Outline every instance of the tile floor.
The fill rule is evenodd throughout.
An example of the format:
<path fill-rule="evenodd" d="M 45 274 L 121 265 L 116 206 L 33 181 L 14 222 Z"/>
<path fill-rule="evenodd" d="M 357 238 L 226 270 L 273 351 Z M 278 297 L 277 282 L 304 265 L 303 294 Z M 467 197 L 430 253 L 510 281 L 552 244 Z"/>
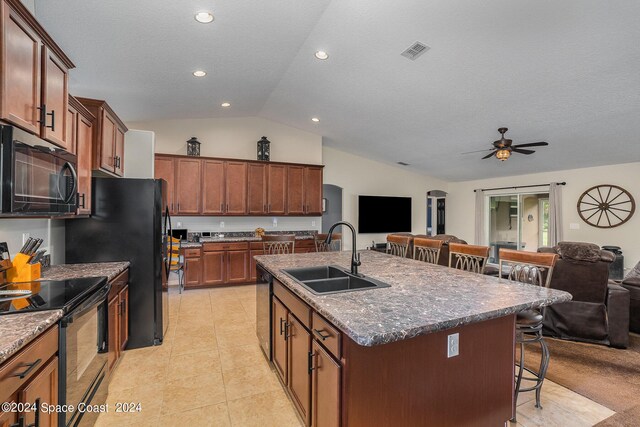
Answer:
<path fill-rule="evenodd" d="M 108 400 L 110 412 L 99 415 L 97 426 L 249 426 L 272 427 L 302 426 L 290 402 L 262 354 L 255 335 L 255 286 L 243 286 L 187 291 L 180 295 L 173 286 L 170 293 L 170 325 L 166 340 L 162 346 L 126 351 L 110 382 Z M 556 426 L 590 426 L 614 414 L 614 412 L 548 380 L 542 392 L 542 410 L 534 408 L 533 393 L 522 394 L 518 403 L 518 423 L 509 427 Z M 141 412 L 126 414 L 114 412 L 116 402 L 141 402 Z"/>

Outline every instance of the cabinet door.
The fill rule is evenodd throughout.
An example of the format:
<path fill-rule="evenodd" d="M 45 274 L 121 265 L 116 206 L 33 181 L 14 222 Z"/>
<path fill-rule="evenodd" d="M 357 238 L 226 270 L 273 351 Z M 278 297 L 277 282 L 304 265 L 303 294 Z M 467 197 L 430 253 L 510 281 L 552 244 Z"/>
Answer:
<path fill-rule="evenodd" d="M 268 198 L 267 202 L 268 206 L 268 212 L 271 214 L 277 214 L 284 215 L 286 212 L 286 204 L 287 200 L 286 196 L 287 192 L 287 165 L 268 165 Z"/>
<path fill-rule="evenodd" d="M 129 315 L 128 317 L 129 309 L 129 289 L 127 285 L 119 292 L 119 349 L 124 351 L 128 342 L 129 332 L 128 325 Z"/>
<path fill-rule="evenodd" d="M 41 74 L 41 65 L 40 39 L 36 34 L 4 0 L 0 4 L 2 10 L 2 46 L 0 50 L 2 54 L 2 62 L 0 75 L 2 79 L 2 84 L 0 88 L 0 109 L 1 117 L 34 134 L 39 134 L 40 126 Z"/>
<path fill-rule="evenodd" d="M 341 367 L 314 339 L 312 347 L 312 401 L 311 405 L 312 409 L 311 427 L 340 427 L 340 405 Z"/>
<path fill-rule="evenodd" d="M 13 427 L 18 425 L 18 412 L 4 412 L 0 411 L 0 427 Z M 10 403 L 18 401 L 16 393 L 5 400 L 5 401 Z"/>
<path fill-rule="evenodd" d="M 65 149 L 69 149 L 71 136 L 67 134 L 68 89 L 68 70 L 61 62 L 47 47 L 42 46 L 42 105 L 45 109 L 45 117 L 41 129 L 41 137 Z"/>
<path fill-rule="evenodd" d="M 225 283 L 225 251 L 216 251 L 212 252 L 203 252 L 204 272 L 204 284 L 209 285 L 217 285 Z"/>
<path fill-rule="evenodd" d="M 198 257 L 199 258 L 186 258 L 184 266 L 185 270 L 184 284 L 186 288 L 191 287 L 196 287 L 202 285 L 202 277 L 203 267 L 202 258 Z"/>
<path fill-rule="evenodd" d="M 287 346 L 287 339 L 285 333 L 285 326 L 287 322 L 288 309 L 276 298 L 272 298 L 272 318 L 273 346 L 272 350 L 273 356 L 273 363 L 280 378 L 286 386 L 288 379 L 287 361 L 288 357 Z"/>
<path fill-rule="evenodd" d="M 119 357 L 119 339 L 118 335 L 119 331 L 119 299 L 117 295 L 108 303 L 108 369 L 110 373 L 112 371 Z"/>
<path fill-rule="evenodd" d="M 102 110 L 102 124 L 100 140 L 99 163 L 99 168 L 103 169 L 110 172 L 115 172 L 115 134 L 116 124 L 114 120 L 106 111 Z"/>
<path fill-rule="evenodd" d="M 239 250 L 237 251 L 227 251 L 226 254 L 227 261 L 226 266 L 226 283 L 245 283 L 249 281 L 249 250 Z"/>
<path fill-rule="evenodd" d="M 288 383 L 292 399 L 300 414 L 305 421 L 305 425 L 309 425 L 310 413 L 310 402 L 311 384 L 310 365 L 311 335 L 293 315 L 289 313 L 288 341 L 289 349 L 288 369 L 289 379 Z"/>
<path fill-rule="evenodd" d="M 91 214 L 91 193 L 92 147 L 93 123 L 80 115 L 77 115 L 77 137 L 76 141 L 77 161 L 78 188 L 79 200 L 79 205 L 78 214 Z"/>
<path fill-rule="evenodd" d="M 305 213 L 304 198 L 304 166 L 287 166 L 287 213 L 290 215 L 301 215 Z"/>
<path fill-rule="evenodd" d="M 75 154 L 77 153 L 77 135 L 79 115 L 77 111 L 69 104 L 67 111 L 65 136 L 67 141 L 67 146 L 66 148 L 68 152 Z"/>
<path fill-rule="evenodd" d="M 124 134 L 123 130 L 116 126 L 115 131 L 115 140 L 114 144 L 115 154 L 115 165 L 114 170 L 116 175 L 120 176 L 124 176 Z"/>
<path fill-rule="evenodd" d="M 177 204 L 175 200 L 175 166 L 174 159 L 170 157 L 164 157 L 156 156 L 154 163 L 154 175 L 156 179 L 164 179 L 167 183 L 167 201 L 171 215 L 178 213 L 177 212 Z"/>
<path fill-rule="evenodd" d="M 313 215 L 322 216 L 322 194 L 323 172 L 323 168 L 311 167 L 305 167 L 305 175 L 304 179 L 305 183 L 304 187 L 305 209 L 305 213 L 308 215 Z"/>
<path fill-rule="evenodd" d="M 247 199 L 247 212 L 251 215 L 258 215 L 267 213 L 267 165 L 260 164 L 248 163 L 248 170 Z"/>
<path fill-rule="evenodd" d="M 196 214 L 200 213 L 201 209 L 200 191 L 201 185 L 201 168 L 202 164 L 201 160 L 195 159 L 187 159 L 181 158 L 177 160 L 176 177 L 176 188 L 177 214 Z"/>
<path fill-rule="evenodd" d="M 225 213 L 229 215 L 243 215 L 247 213 L 247 162 L 226 162 L 225 168 L 226 174 L 226 187 L 225 196 L 226 202 Z"/>
<path fill-rule="evenodd" d="M 254 256 L 261 255 L 265 254 L 263 250 L 251 250 L 249 254 L 249 259 L 250 265 L 249 267 L 250 281 L 254 282 L 257 278 L 257 270 L 256 272 L 257 263 L 254 258 Z"/>
<path fill-rule="evenodd" d="M 58 358 L 54 357 L 29 383 L 20 393 L 20 403 L 36 404 L 38 411 L 32 411 L 21 414 L 25 417 L 25 426 L 34 425 L 32 426 L 49 427 L 57 426 L 57 414 L 53 411 L 50 413 L 45 413 L 39 410 L 42 404 L 54 405 L 58 405 Z"/>
<path fill-rule="evenodd" d="M 208 214 L 219 215 L 224 213 L 225 205 L 224 192 L 225 194 L 225 183 L 224 162 L 215 160 L 205 160 L 203 163 L 203 182 L 202 186 L 203 200 L 203 213 Z M 191 191 L 198 191 L 197 187 Z"/>

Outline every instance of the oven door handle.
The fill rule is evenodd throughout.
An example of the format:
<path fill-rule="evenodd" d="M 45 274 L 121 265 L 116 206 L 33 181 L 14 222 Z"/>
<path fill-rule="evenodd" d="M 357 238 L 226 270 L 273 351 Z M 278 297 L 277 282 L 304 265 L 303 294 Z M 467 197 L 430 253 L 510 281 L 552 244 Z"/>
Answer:
<path fill-rule="evenodd" d="M 111 284 L 107 282 L 107 284 L 98 290 L 95 294 L 66 316 L 61 319 L 61 323 L 63 327 L 67 326 L 67 325 L 72 323 L 77 318 L 83 315 L 93 309 L 97 306 L 105 302 L 108 294 L 111 288 Z"/>
<path fill-rule="evenodd" d="M 59 174 L 57 182 L 57 190 L 60 197 L 63 201 L 63 203 L 69 203 L 72 199 L 72 198 L 76 196 L 77 186 L 77 174 L 72 164 L 66 161 Z M 64 176 L 65 169 L 68 169 L 72 176 L 73 180 L 73 188 L 69 193 L 66 198 L 65 198 L 60 189 L 60 182 Z"/>

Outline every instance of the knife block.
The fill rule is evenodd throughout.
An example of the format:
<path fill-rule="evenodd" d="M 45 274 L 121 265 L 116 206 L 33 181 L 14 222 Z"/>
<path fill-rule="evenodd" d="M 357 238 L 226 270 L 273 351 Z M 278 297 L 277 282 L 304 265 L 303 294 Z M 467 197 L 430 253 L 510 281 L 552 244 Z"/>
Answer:
<path fill-rule="evenodd" d="M 10 282 L 24 282 L 36 280 L 41 277 L 41 267 L 40 263 L 32 264 L 28 264 L 30 257 L 19 252 L 14 258 L 12 262 L 12 268 L 8 269 L 6 273 L 7 281 Z"/>

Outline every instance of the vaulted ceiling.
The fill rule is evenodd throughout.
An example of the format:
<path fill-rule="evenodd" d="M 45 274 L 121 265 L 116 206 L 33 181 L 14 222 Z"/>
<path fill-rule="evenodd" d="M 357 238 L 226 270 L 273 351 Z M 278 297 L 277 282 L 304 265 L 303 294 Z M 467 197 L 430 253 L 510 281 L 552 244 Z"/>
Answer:
<path fill-rule="evenodd" d="M 405 0 L 398 2 L 376 2 L 361 0 L 242 0 L 231 1 L 163 0 L 35 0 L 36 16 L 78 66 L 72 71 L 71 88 L 74 94 L 107 99 L 125 121 L 179 118 L 259 116 L 322 135 L 326 145 L 388 163 L 403 161 L 416 171 L 452 181 L 640 161 L 640 25 L 640 3 L 636 0 L 605 1 L 597 0 L 486 0 Z M 507 135 L 517 143 L 547 141 L 551 144 L 532 155 L 515 155 L 506 162 L 479 159 L 484 153 L 460 154 L 491 147 L 500 126 L 510 127 Z M 416 41 L 426 43 L 431 49 L 413 62 L 399 54 Z M 201 10 L 212 10 L 216 19 L 210 24 L 196 23 L 194 13 Z M 316 50 L 327 50 L 330 58 L 321 62 L 313 56 Z M 204 78 L 194 78 L 191 73 L 198 68 L 209 72 Z M 227 110 L 219 105 L 226 101 L 232 104 Z"/>

